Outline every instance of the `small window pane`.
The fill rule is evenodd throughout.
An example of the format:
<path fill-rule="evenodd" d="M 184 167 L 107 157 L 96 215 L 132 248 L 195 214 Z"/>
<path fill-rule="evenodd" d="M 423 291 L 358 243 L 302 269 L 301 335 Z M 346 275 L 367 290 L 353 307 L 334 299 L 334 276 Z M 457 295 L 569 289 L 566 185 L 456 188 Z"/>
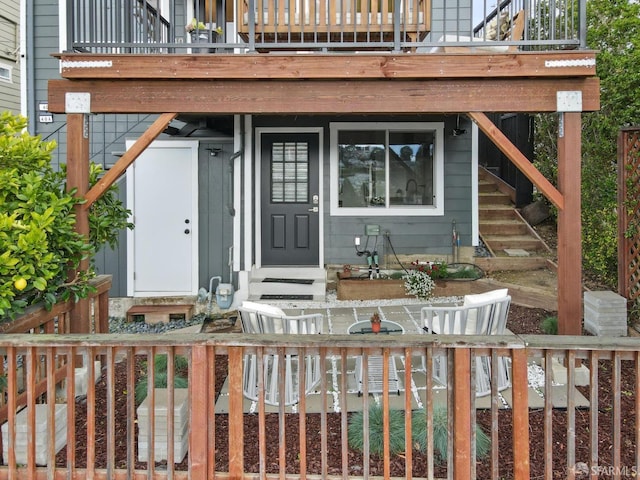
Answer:
<path fill-rule="evenodd" d="M 385 162 L 386 164 L 385 132 L 377 130 L 371 131 L 341 131 L 338 135 L 339 163 L 339 206 L 344 207 L 386 207 L 386 201 Z"/>
<path fill-rule="evenodd" d="M 390 132 L 389 137 L 389 167 L 390 205 L 433 205 L 433 168 L 434 146 L 434 132 Z"/>
<path fill-rule="evenodd" d="M 304 142 L 277 142 L 272 145 L 271 160 L 271 201 L 274 203 L 308 203 L 308 178 L 309 164 L 308 145 Z"/>

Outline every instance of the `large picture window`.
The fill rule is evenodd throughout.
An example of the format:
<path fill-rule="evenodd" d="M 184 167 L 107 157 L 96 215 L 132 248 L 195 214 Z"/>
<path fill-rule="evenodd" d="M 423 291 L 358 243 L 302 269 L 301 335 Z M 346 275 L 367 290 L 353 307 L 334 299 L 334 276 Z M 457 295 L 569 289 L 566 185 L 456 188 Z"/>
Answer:
<path fill-rule="evenodd" d="M 331 127 L 331 210 L 333 215 L 443 215 L 443 123 L 403 123 L 399 124 L 333 123 Z"/>

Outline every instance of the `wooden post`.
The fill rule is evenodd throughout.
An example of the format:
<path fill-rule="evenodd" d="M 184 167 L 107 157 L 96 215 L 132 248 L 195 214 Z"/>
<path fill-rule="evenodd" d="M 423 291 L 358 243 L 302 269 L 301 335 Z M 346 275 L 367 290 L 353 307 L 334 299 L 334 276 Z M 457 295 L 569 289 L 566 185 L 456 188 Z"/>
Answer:
<path fill-rule="evenodd" d="M 454 419 L 454 467 L 453 478 L 457 480 L 467 479 L 471 478 L 471 410 L 472 406 L 470 389 L 471 381 L 471 353 L 469 348 L 455 348 L 454 353 L 454 407 L 453 411 Z"/>
<path fill-rule="evenodd" d="M 529 425 L 528 380 L 527 353 L 525 349 L 517 349 L 512 351 L 512 380 L 513 402 L 513 444 L 514 478 L 518 480 L 530 479 Z"/>
<path fill-rule="evenodd" d="M 67 114 L 67 190 L 77 189 L 76 197 L 84 198 L 89 186 L 89 140 L 88 117 L 84 114 Z M 81 299 L 74 306 L 70 313 L 70 333 L 89 333 L 89 299 Z M 76 218 L 75 231 L 89 238 L 89 228 L 88 211 L 77 204 L 74 209 Z M 86 271 L 89 267 L 89 259 L 81 260 L 79 271 Z M 77 271 L 71 271 L 69 277 L 74 278 Z"/>
<path fill-rule="evenodd" d="M 244 474 L 244 464 L 243 460 L 244 450 L 244 437 L 243 424 L 244 420 L 242 383 L 243 379 L 243 351 L 242 347 L 230 347 L 228 355 L 229 367 L 229 373 L 228 377 L 229 387 L 229 470 L 231 478 L 242 478 Z"/>
<path fill-rule="evenodd" d="M 208 453 L 208 433 L 205 427 L 208 411 L 208 404 L 211 400 L 207 398 L 208 390 L 207 380 L 209 370 L 211 366 L 208 361 L 207 347 L 202 345 L 193 346 L 189 377 L 189 411 L 191 427 L 189 431 L 189 460 L 190 478 L 194 480 L 207 478 L 208 469 L 207 465 Z"/>
<path fill-rule="evenodd" d="M 564 198 L 564 207 L 558 209 L 558 333 L 565 335 L 581 335 L 582 329 L 582 272 L 581 225 L 581 115 L 578 111 L 571 113 L 560 113 L 558 148 L 558 187 Z"/>

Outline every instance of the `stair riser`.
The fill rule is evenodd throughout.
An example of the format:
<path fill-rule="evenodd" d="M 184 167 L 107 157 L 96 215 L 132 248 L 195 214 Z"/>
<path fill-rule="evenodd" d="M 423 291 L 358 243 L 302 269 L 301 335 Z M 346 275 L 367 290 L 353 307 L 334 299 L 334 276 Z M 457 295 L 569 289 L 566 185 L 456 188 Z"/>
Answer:
<path fill-rule="evenodd" d="M 506 249 L 523 249 L 529 251 L 545 251 L 544 247 L 540 241 L 534 239 L 528 240 L 514 240 L 507 238 L 503 239 L 488 239 L 487 241 L 490 245 L 494 252 L 497 252 Z"/>
<path fill-rule="evenodd" d="M 511 199 L 506 195 L 499 193 L 488 193 L 484 194 L 479 194 L 479 205 L 511 205 Z"/>
<path fill-rule="evenodd" d="M 483 235 L 528 235 L 528 229 L 526 225 L 520 224 L 490 224 L 484 223 L 480 225 L 480 233 Z"/>
<path fill-rule="evenodd" d="M 497 189 L 494 183 L 481 183 L 483 182 L 479 183 L 478 188 L 479 193 L 488 193 L 497 192 Z"/>
<path fill-rule="evenodd" d="M 274 283 L 268 282 L 251 282 L 249 288 L 249 294 L 253 296 L 260 296 L 266 294 L 274 295 L 275 294 L 302 295 L 325 295 L 326 287 L 324 283 L 316 282 L 311 285 Z"/>
<path fill-rule="evenodd" d="M 479 216 L 480 220 L 489 220 L 487 221 L 496 220 L 509 220 L 518 218 L 514 211 L 511 209 L 479 209 Z"/>

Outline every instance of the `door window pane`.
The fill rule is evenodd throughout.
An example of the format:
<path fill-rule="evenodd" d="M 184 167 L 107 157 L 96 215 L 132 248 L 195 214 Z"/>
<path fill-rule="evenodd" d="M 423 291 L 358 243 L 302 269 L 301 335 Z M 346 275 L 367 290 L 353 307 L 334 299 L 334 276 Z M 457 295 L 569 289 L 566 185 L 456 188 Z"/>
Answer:
<path fill-rule="evenodd" d="M 275 142 L 272 147 L 271 158 L 271 199 L 272 203 L 308 203 L 308 195 L 309 190 L 308 186 L 309 156 L 308 144 L 305 142 Z"/>

